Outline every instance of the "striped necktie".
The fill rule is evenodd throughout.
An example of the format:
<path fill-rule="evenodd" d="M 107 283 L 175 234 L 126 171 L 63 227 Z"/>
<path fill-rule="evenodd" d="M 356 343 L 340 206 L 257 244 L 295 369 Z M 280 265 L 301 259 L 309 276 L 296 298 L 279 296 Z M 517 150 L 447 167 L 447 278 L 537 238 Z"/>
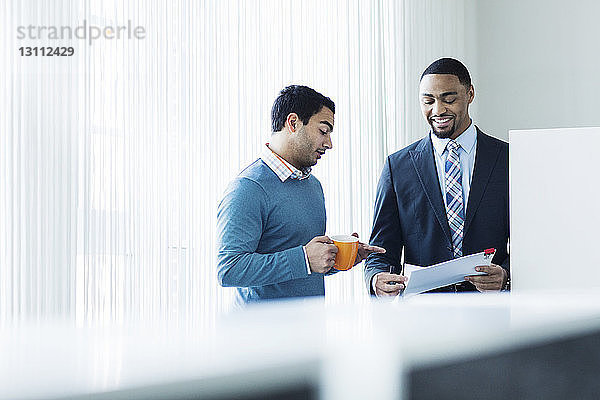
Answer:
<path fill-rule="evenodd" d="M 458 152 L 460 145 L 453 140 L 450 140 L 447 145 L 448 155 L 445 166 L 446 209 L 448 221 L 452 236 L 453 253 L 455 258 L 462 256 L 462 246 L 464 223 L 464 205 L 462 187 L 462 176 L 460 168 L 460 162 Z"/>

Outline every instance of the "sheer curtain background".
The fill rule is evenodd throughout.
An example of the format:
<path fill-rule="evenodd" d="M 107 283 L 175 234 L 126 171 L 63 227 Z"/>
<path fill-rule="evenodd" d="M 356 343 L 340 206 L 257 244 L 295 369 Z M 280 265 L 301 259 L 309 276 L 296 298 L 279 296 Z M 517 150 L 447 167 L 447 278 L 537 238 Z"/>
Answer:
<path fill-rule="evenodd" d="M 234 291 L 217 287 L 215 259 L 215 209 L 227 183 L 259 154 L 270 133 L 270 107 L 279 90 L 289 84 L 307 84 L 337 102 L 332 148 L 313 171 L 324 186 L 328 218 L 327 234 L 358 232 L 365 242 L 369 238 L 376 185 L 385 156 L 422 136 L 426 128 L 418 108 L 417 86 L 420 72 L 431 60 L 448 55 L 465 59 L 467 51 L 465 26 L 466 1 L 421 0 L 265 1 L 57 1 L 50 2 L 14 1 L 2 5 L 2 53 L 8 55 L 2 64 L 0 136 L 0 320 L 12 320 L 62 317 L 83 322 L 151 318 L 167 320 L 192 319 L 210 327 L 217 315 L 228 308 Z M 81 25 L 83 21 L 100 26 L 131 25 L 145 27 L 145 39 L 97 40 L 91 45 L 82 40 L 18 40 L 16 35 L 18 25 Z M 368 301 L 360 267 L 327 279 L 327 302 Z M 20 57 L 19 46 L 74 46 L 74 57 Z"/>

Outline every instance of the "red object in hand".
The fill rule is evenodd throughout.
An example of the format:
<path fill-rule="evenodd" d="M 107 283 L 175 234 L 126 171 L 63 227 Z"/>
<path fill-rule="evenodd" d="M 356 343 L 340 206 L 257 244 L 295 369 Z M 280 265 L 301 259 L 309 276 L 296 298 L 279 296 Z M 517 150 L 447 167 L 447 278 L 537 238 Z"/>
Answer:
<path fill-rule="evenodd" d="M 484 250 L 484 254 L 487 255 L 494 254 L 496 250 L 494 249 L 496 248 L 492 248 Z"/>

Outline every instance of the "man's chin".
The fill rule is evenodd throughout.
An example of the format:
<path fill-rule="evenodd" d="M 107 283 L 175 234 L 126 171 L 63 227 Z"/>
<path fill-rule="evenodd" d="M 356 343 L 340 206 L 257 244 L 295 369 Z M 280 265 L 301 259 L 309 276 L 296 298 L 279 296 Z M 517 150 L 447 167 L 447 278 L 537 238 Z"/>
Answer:
<path fill-rule="evenodd" d="M 307 160 L 305 164 L 304 168 L 307 168 L 315 166 L 317 164 L 318 160 L 316 157 L 315 159 Z"/>
<path fill-rule="evenodd" d="M 439 131 L 432 127 L 432 130 L 433 132 L 438 138 L 443 139 L 447 139 L 451 137 L 454 133 L 454 129 L 453 128 L 447 131 Z"/>

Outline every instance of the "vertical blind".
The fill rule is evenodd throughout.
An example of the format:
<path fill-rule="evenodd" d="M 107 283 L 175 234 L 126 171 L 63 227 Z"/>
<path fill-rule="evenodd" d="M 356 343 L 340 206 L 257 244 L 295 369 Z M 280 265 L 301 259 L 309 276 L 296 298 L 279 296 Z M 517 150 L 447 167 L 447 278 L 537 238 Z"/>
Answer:
<path fill-rule="evenodd" d="M 358 232 L 363 240 L 368 241 L 377 179 L 386 155 L 421 137 L 426 131 L 416 102 L 419 74 L 431 60 L 448 55 L 461 58 L 465 55 L 464 2 L 436 0 L 306 1 L 278 0 L 129 1 L 101 0 L 36 2 L 6 2 L 1 6 L 3 38 L 0 51 L 7 56 L 2 65 L 0 109 L 0 317 L 3 321 L 60 317 L 84 321 L 160 318 L 167 321 L 190 317 L 208 326 L 229 306 L 234 291 L 217 285 L 215 240 L 216 208 L 226 185 L 242 168 L 257 157 L 270 134 L 270 107 L 279 90 L 289 84 L 307 84 L 336 101 L 333 147 L 313 170 L 325 189 L 328 234 Z M 146 32 L 144 39 L 50 40 L 17 38 L 18 25 L 79 26 L 84 22 L 99 26 L 142 26 Z M 332 302 L 368 301 L 362 278 L 362 266 L 326 279 L 326 300 Z M 74 57 L 21 57 L 17 49 L 22 46 L 74 46 Z"/>

